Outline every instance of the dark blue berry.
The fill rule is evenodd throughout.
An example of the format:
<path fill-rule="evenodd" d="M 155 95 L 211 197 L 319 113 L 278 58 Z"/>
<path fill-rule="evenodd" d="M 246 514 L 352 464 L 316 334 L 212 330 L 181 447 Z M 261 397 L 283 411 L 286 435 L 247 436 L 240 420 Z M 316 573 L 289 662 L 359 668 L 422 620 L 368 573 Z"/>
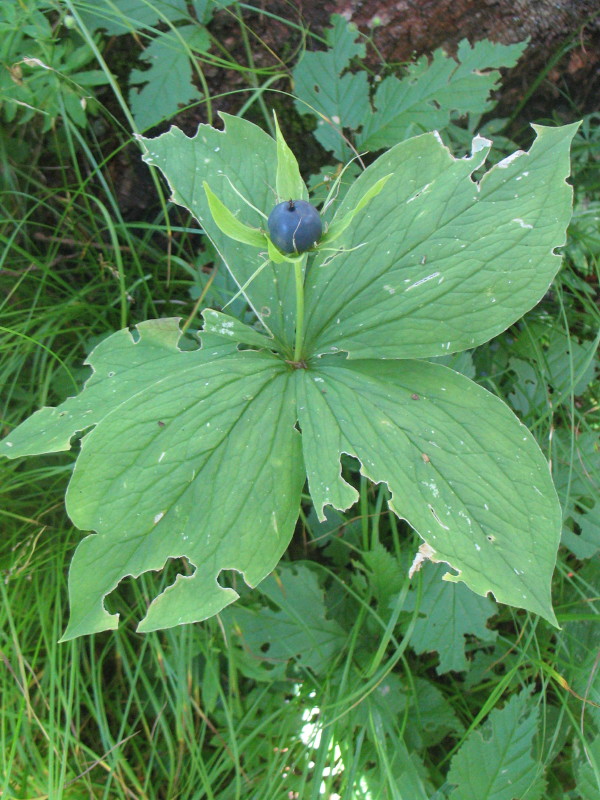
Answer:
<path fill-rule="evenodd" d="M 300 200 L 290 200 L 277 204 L 271 212 L 268 219 L 268 227 L 271 240 L 280 251 L 287 254 L 302 253 L 312 248 L 322 235 L 322 223 L 319 213 L 316 208 L 306 201 Z"/>

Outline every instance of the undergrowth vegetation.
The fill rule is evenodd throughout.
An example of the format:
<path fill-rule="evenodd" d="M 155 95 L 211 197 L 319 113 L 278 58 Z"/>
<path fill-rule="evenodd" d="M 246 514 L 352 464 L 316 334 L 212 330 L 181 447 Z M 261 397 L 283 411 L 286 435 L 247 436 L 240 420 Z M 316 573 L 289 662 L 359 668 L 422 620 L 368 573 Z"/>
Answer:
<path fill-rule="evenodd" d="M 600 681 L 598 664 L 600 572 L 600 399 L 598 388 L 600 213 L 600 115 L 585 115 L 572 145 L 573 212 L 561 270 L 542 300 L 519 321 L 480 347 L 437 359 L 504 400 L 532 433 L 549 463 L 562 508 L 562 540 L 552 584 L 552 601 L 560 630 L 538 617 L 441 579 L 445 565 L 428 563 L 409 580 L 408 573 L 422 539 L 388 507 L 388 487 L 367 481 L 352 457 L 342 457 L 343 476 L 359 494 L 357 503 L 344 512 L 328 506 L 320 519 L 305 486 L 294 536 L 278 568 L 252 591 L 234 570 L 222 572 L 219 583 L 239 593 L 239 601 L 203 622 L 142 634 L 135 631 L 153 598 L 193 568 L 185 557 L 169 560 L 163 570 L 123 580 L 107 599 L 107 611 L 120 614 L 120 628 L 58 644 L 68 624 L 68 564 L 82 536 L 64 513 L 64 497 L 78 451 L 0 463 L 1 570 L 0 796 L 10 798 L 118 798 L 402 800 L 598 800 L 600 796 Z M 500 68 L 513 67 L 526 45 L 461 44 L 455 59 L 440 51 L 411 65 L 381 65 L 375 74 L 363 60 L 373 43 L 338 16 L 320 39 L 293 14 L 273 21 L 290 31 L 285 51 L 277 52 L 254 31 L 260 10 L 236 3 L 202 1 L 145 3 L 30 0 L 0 7 L 2 70 L 0 93 L 2 181 L 0 201 L 0 424 L 3 437 L 36 410 L 79 393 L 90 374 L 84 358 L 113 332 L 152 319 L 180 316 L 191 349 L 207 305 L 253 324 L 250 308 L 192 215 L 172 204 L 159 172 L 143 164 L 136 134 L 162 132 L 174 120 L 192 135 L 199 121 L 219 126 L 218 110 L 241 115 L 274 135 L 273 106 L 316 204 L 324 201 L 337 177 L 336 203 L 377 153 L 420 133 L 436 129 L 454 156 L 463 158 L 476 132 L 493 140 L 492 162 L 532 143 L 525 113 L 511 121 L 494 117 L 494 91 L 500 87 Z M 530 121 L 554 127 L 579 120 L 582 111 L 576 108 Z"/>

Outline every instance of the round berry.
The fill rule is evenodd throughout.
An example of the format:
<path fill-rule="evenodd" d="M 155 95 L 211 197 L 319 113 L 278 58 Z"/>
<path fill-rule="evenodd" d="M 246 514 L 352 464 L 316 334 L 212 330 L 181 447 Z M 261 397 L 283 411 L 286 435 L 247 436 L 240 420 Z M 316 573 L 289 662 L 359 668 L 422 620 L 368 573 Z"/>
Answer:
<path fill-rule="evenodd" d="M 302 200 L 290 200 L 277 204 L 270 213 L 267 223 L 271 240 L 280 251 L 287 254 L 300 253 L 307 251 L 317 243 L 322 234 L 322 223 L 319 213 L 316 208 L 306 201 Z"/>

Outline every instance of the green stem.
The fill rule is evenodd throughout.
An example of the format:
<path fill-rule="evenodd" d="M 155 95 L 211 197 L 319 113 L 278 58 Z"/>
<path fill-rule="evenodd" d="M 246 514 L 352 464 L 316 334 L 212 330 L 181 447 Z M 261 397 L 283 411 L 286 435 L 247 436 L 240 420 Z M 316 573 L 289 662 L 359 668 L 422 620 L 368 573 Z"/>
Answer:
<path fill-rule="evenodd" d="M 300 362 L 302 353 L 304 328 L 304 297 L 303 274 L 303 266 L 306 260 L 302 259 L 294 263 L 295 272 L 296 294 L 296 328 L 295 343 L 293 359 L 294 362 Z"/>

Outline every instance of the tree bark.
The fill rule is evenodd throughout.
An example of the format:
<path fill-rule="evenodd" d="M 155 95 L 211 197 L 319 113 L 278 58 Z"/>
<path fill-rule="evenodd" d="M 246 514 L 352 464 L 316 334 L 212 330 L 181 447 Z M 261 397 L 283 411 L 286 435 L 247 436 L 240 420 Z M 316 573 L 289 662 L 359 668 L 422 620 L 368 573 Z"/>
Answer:
<path fill-rule="evenodd" d="M 530 38 L 530 43 L 517 68 L 512 71 L 507 89 L 510 96 L 525 92 L 540 75 L 546 78 L 540 91 L 548 100 L 548 93 L 557 99 L 563 91 L 581 109 L 591 111 L 599 109 L 600 81 L 600 0 L 324 0 L 305 0 L 299 6 L 307 22 L 321 28 L 324 16 L 338 12 L 369 35 L 387 62 L 405 62 L 441 47 L 453 54 L 460 40 L 467 38 L 471 43 L 486 38 L 507 44 Z M 377 69 L 377 56 L 371 48 L 370 65 Z"/>

